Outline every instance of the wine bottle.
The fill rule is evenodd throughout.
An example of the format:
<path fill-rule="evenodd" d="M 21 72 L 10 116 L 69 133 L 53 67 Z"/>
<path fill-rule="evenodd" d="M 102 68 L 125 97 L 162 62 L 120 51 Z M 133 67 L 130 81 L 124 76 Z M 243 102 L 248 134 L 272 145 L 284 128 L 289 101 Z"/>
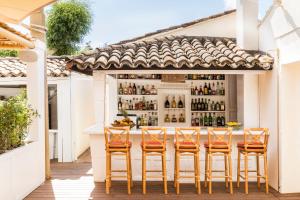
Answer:
<path fill-rule="evenodd" d="M 213 113 L 212 120 L 212 125 L 213 127 L 217 127 L 217 119 L 215 113 Z"/>
<path fill-rule="evenodd" d="M 134 82 L 132 90 L 132 94 L 135 95 L 137 94 L 137 89 L 135 84 Z"/>
<path fill-rule="evenodd" d="M 194 111 L 195 110 L 194 103 L 194 99 L 192 99 L 191 102 L 191 111 Z"/>
<path fill-rule="evenodd" d="M 136 119 L 136 128 L 139 129 L 141 125 L 141 117 L 139 115 Z"/>
<path fill-rule="evenodd" d="M 121 98 L 119 98 L 118 105 L 118 110 L 121 111 L 122 109 L 122 102 Z"/>
<path fill-rule="evenodd" d="M 195 126 L 195 122 L 194 113 L 192 113 L 191 124 L 193 126 Z"/>
<path fill-rule="evenodd" d="M 201 85 L 200 84 L 199 95 L 203 95 L 203 90 Z"/>
<path fill-rule="evenodd" d="M 204 88 L 204 95 L 208 95 L 208 90 L 207 83 L 205 83 Z"/>
<path fill-rule="evenodd" d="M 173 96 L 171 107 L 174 108 L 176 108 L 176 103 L 175 96 Z"/>
<path fill-rule="evenodd" d="M 132 95 L 132 90 L 133 92 L 132 88 L 131 83 L 129 83 L 128 91 L 128 95 Z"/>
<path fill-rule="evenodd" d="M 195 95 L 195 89 L 192 81 L 191 83 L 191 95 Z"/>
<path fill-rule="evenodd" d="M 208 95 L 212 95 L 212 93 L 211 84 L 209 82 L 208 89 Z"/>
<path fill-rule="evenodd" d="M 220 116 L 217 116 L 217 126 L 222 126 L 222 120 Z"/>
<path fill-rule="evenodd" d="M 223 115 L 221 118 L 221 125 L 224 126 L 225 126 L 225 117 Z"/>
<path fill-rule="evenodd" d="M 123 90 L 122 83 L 120 83 L 119 90 L 119 95 L 122 95 L 123 94 Z"/>
<path fill-rule="evenodd" d="M 200 126 L 204 126 L 204 120 L 203 115 L 204 114 L 200 113 L 199 122 Z"/>
<path fill-rule="evenodd" d="M 204 126 L 208 126 L 209 124 L 207 114 L 205 112 L 204 119 Z"/>
<path fill-rule="evenodd" d="M 125 84 L 123 88 L 123 94 L 126 95 L 128 94 L 128 89 L 126 81 Z"/>
<path fill-rule="evenodd" d="M 168 96 L 166 96 L 165 104 L 165 108 L 170 108 L 170 103 L 168 99 Z"/>
<path fill-rule="evenodd" d="M 146 93 L 144 86 L 142 86 L 141 93 L 141 95 L 145 95 Z"/>
<path fill-rule="evenodd" d="M 209 117 L 208 118 L 209 122 L 209 126 L 212 126 L 212 118 L 211 113 L 209 113 Z"/>
<path fill-rule="evenodd" d="M 136 93 L 137 95 L 141 95 L 141 89 L 139 85 L 137 87 Z"/>
<path fill-rule="evenodd" d="M 181 99 L 180 95 L 179 97 L 178 108 L 183 108 L 184 107 L 183 102 Z"/>
<path fill-rule="evenodd" d="M 198 113 L 196 113 L 195 116 L 195 126 L 199 126 L 200 124 L 199 125 L 199 120 Z"/>
<path fill-rule="evenodd" d="M 205 99 L 205 103 L 204 106 L 205 104 L 204 110 L 207 111 L 208 111 L 208 106 L 207 99 Z"/>
<path fill-rule="evenodd" d="M 200 111 L 202 109 L 202 105 L 200 101 L 200 98 L 198 98 L 197 107 L 197 111 Z"/>

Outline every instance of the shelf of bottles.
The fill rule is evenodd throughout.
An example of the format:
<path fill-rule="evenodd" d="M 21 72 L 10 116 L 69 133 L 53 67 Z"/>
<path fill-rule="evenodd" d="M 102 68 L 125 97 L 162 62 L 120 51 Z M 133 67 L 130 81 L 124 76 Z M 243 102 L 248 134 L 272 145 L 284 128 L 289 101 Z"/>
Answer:
<path fill-rule="evenodd" d="M 161 77 L 159 77 L 149 74 L 145 75 L 125 74 L 120 74 L 117 76 L 118 80 L 118 112 L 121 113 L 125 111 L 130 114 L 136 114 L 136 123 L 138 129 L 141 126 L 158 126 L 158 111 L 157 88 L 157 82 L 154 81 Z"/>
<path fill-rule="evenodd" d="M 164 123 L 173 123 L 171 124 L 178 123 L 184 123 L 186 122 L 185 109 L 185 96 L 180 94 L 168 95 L 165 96 L 164 109 Z"/>
<path fill-rule="evenodd" d="M 188 75 L 188 79 L 191 85 L 191 126 L 214 127 L 221 127 L 225 126 L 226 122 L 226 102 L 225 94 L 226 82 L 224 74 L 201 74 L 199 75 Z"/>

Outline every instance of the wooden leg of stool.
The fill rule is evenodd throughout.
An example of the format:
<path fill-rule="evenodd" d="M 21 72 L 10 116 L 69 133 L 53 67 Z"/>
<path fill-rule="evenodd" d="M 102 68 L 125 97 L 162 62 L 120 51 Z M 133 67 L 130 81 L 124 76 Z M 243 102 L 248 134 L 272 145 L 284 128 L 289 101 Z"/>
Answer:
<path fill-rule="evenodd" d="M 176 173 L 176 194 L 179 194 L 179 188 L 180 186 L 179 187 L 180 182 L 179 178 L 180 174 L 180 159 L 179 155 L 180 156 L 179 152 L 176 152 L 176 168 L 177 166 Z"/>
<path fill-rule="evenodd" d="M 225 185 L 227 189 L 228 187 L 228 173 L 229 175 L 228 170 L 228 157 L 225 153 L 224 158 L 225 172 Z"/>
<path fill-rule="evenodd" d="M 212 194 L 212 155 L 210 152 L 208 155 L 209 163 L 209 167 L 208 165 L 209 169 L 209 173 L 208 177 L 209 181 L 209 194 Z"/>
<path fill-rule="evenodd" d="M 205 189 L 207 186 L 207 181 L 208 167 L 208 154 L 206 150 L 205 153 L 205 180 L 204 185 Z"/>
<path fill-rule="evenodd" d="M 163 154 L 163 161 L 162 159 L 163 165 L 163 170 L 162 168 L 163 172 L 163 176 L 164 188 L 164 193 L 166 194 L 168 193 L 167 188 L 167 178 L 166 163 L 166 151 L 164 151 Z"/>
<path fill-rule="evenodd" d="M 240 185 L 240 162 L 241 158 L 240 160 L 241 156 L 240 152 L 238 149 L 238 153 L 237 168 L 237 186 L 239 189 Z"/>
<path fill-rule="evenodd" d="M 133 183 L 132 170 L 132 163 L 131 156 L 131 152 L 129 149 L 129 154 L 130 168 L 130 177 L 131 183 L 130 181 L 131 187 L 133 187 Z"/>
<path fill-rule="evenodd" d="M 197 193 L 200 194 L 201 192 L 200 176 L 200 165 L 199 156 L 199 152 L 197 152 L 196 155 L 196 170 L 197 172 L 196 177 Z"/>
<path fill-rule="evenodd" d="M 130 168 L 130 160 L 129 151 L 127 151 L 126 154 L 126 162 L 127 176 L 127 180 L 128 194 L 131 194 L 131 183 Z"/>
<path fill-rule="evenodd" d="M 244 169 L 245 173 L 245 193 L 248 194 L 248 155 L 246 151 L 244 154 L 244 160 L 245 164 L 244 168 L 246 169 Z"/>
<path fill-rule="evenodd" d="M 232 162 L 231 153 L 229 153 L 227 158 L 229 163 L 229 178 L 230 190 L 230 194 L 233 194 L 233 190 L 232 177 Z"/>
<path fill-rule="evenodd" d="M 145 151 L 143 151 L 142 160 L 142 180 L 143 194 L 146 194 L 146 155 Z"/>
<path fill-rule="evenodd" d="M 264 172 L 265 176 L 264 174 L 265 178 L 265 183 L 266 185 L 265 184 L 266 190 L 266 194 L 270 193 L 269 192 L 268 179 L 268 169 L 267 156 L 267 152 L 265 152 L 264 155 Z"/>
<path fill-rule="evenodd" d="M 109 194 L 110 190 L 109 191 L 110 187 L 110 183 L 109 181 L 110 177 L 108 176 L 110 176 L 109 159 L 110 159 L 109 152 L 106 152 L 106 194 Z"/>
<path fill-rule="evenodd" d="M 177 163 L 176 160 L 176 150 L 175 148 L 174 162 L 174 187 L 176 187 L 176 180 L 177 182 L 176 177 Z"/>
<path fill-rule="evenodd" d="M 194 174 L 195 188 L 197 188 L 197 170 L 196 172 L 197 168 L 196 154 L 195 152 L 193 156 L 194 158 Z"/>
<path fill-rule="evenodd" d="M 260 191 L 260 168 L 259 157 L 259 153 L 257 153 L 256 156 L 256 164 L 257 170 L 256 168 L 257 174 L 257 186 Z"/>

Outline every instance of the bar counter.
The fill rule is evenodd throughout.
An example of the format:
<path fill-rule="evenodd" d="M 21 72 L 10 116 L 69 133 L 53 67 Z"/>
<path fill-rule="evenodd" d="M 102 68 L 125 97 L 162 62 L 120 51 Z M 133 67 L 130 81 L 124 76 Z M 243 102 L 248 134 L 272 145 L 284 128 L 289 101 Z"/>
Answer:
<path fill-rule="evenodd" d="M 98 125 L 94 125 L 88 128 L 83 132 L 90 135 L 90 143 L 92 162 L 94 181 L 97 182 L 105 182 L 105 168 L 106 164 L 105 155 L 105 147 L 104 128 Z M 130 132 L 130 141 L 132 142 L 132 146 L 131 153 L 132 161 L 133 181 L 141 181 L 142 161 L 141 162 L 142 155 L 140 143 L 141 143 L 141 129 L 132 129 Z M 167 175 L 168 181 L 172 181 L 174 176 L 174 142 L 175 128 L 167 128 Z M 232 135 L 232 151 L 233 173 L 233 181 L 237 180 L 236 179 L 237 157 L 237 150 L 236 146 L 238 141 L 243 141 L 243 130 L 233 130 Z M 207 139 L 207 130 L 203 128 L 200 132 L 200 142 L 201 146 L 200 153 L 200 163 L 201 181 L 205 180 L 204 179 L 205 150 L 203 144 Z M 119 157 L 115 156 L 112 161 L 115 168 L 112 169 L 125 169 L 125 157 Z M 151 169 L 155 168 L 160 170 L 161 166 L 160 158 L 153 157 L 151 161 L 147 161 L 147 166 Z M 181 158 L 181 163 L 182 169 L 189 170 L 193 164 L 193 158 Z M 214 162 L 214 169 L 224 169 L 224 159 L 217 157 Z M 254 167 L 255 162 L 255 158 L 249 158 L 249 168 Z M 224 181 L 224 179 L 217 179 L 214 181 Z M 193 180 L 186 179 L 186 182 L 192 182 Z M 152 180 L 158 180 L 157 178 Z M 260 162 L 262 163 L 262 159 Z"/>

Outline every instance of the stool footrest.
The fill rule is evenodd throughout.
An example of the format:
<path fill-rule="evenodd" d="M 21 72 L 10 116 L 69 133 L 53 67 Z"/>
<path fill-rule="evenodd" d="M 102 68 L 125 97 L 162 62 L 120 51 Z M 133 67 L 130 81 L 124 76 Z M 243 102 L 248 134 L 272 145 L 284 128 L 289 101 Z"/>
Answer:
<path fill-rule="evenodd" d="M 146 176 L 146 178 L 163 178 L 163 176 Z"/>
<path fill-rule="evenodd" d="M 162 172 L 162 170 L 147 170 L 144 172 Z"/>
<path fill-rule="evenodd" d="M 111 172 L 127 172 L 127 170 L 111 170 Z"/>

